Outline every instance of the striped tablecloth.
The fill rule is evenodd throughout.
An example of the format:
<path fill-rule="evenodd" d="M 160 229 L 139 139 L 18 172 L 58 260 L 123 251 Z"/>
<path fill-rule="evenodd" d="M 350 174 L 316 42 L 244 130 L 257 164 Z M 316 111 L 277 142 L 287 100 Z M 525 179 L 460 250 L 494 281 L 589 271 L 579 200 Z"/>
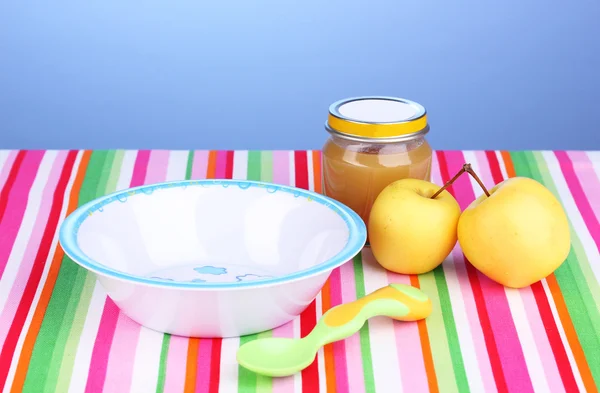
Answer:
<path fill-rule="evenodd" d="M 445 151 L 436 153 L 432 179 L 440 185 L 469 161 L 488 187 L 510 176 L 529 176 L 542 182 L 561 200 L 568 214 L 573 235 L 571 252 L 566 262 L 549 278 L 522 290 L 505 289 L 478 273 L 464 258 L 458 246 L 436 271 L 417 277 L 401 276 L 379 269 L 368 250 L 335 271 L 317 298 L 301 316 L 287 325 L 258 336 L 306 336 L 324 310 L 343 302 L 351 301 L 392 281 L 418 285 L 432 297 L 435 310 L 425 322 L 402 323 L 383 318 L 370 320 L 359 333 L 324 348 L 310 367 L 294 377 L 275 379 L 257 376 L 238 367 L 234 356 L 239 345 L 257 336 L 228 339 L 191 339 L 165 335 L 141 327 L 122 314 L 91 276 L 68 259 L 57 244 L 57 229 L 66 214 L 87 201 L 114 190 L 166 180 L 209 178 L 233 178 L 269 181 L 320 191 L 320 151 L 0 151 L 0 384 L 6 392 L 269 392 L 502 392 L 593 392 L 600 386 L 600 152 L 547 152 Z M 464 209 L 482 191 L 465 175 L 450 189 Z"/>

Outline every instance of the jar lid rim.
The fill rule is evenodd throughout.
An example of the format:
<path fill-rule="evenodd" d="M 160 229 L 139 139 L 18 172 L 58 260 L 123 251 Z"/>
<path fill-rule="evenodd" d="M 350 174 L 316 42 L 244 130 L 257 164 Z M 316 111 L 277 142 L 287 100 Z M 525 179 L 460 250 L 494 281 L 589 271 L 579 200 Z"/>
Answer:
<path fill-rule="evenodd" d="M 342 99 L 330 105 L 328 118 L 326 127 L 338 133 L 371 139 L 387 138 L 405 136 L 415 136 L 428 128 L 427 113 L 424 107 L 416 102 L 402 98 L 382 96 L 364 96 Z"/>

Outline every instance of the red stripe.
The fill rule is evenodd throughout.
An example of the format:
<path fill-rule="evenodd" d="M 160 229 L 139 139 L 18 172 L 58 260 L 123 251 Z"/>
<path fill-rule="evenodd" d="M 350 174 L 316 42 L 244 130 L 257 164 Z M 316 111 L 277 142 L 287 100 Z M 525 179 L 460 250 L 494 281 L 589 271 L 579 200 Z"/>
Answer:
<path fill-rule="evenodd" d="M 219 393 L 220 371 L 221 356 L 222 340 L 221 338 L 214 338 L 212 344 L 211 358 L 210 369 L 210 374 L 209 393 Z"/>
<path fill-rule="evenodd" d="M 493 181 L 497 184 L 505 180 L 504 179 L 501 171 L 499 162 L 496 155 L 495 151 L 486 151 L 485 153 L 490 169 Z"/>
<path fill-rule="evenodd" d="M 492 331 L 490 319 L 483 295 L 483 293 L 477 271 L 463 255 L 469 279 L 472 289 L 481 325 L 485 343 L 487 348 L 493 375 L 499 392 L 508 392 L 508 389 L 502 368 L 501 363 L 494 336 Z M 454 174 L 449 173 L 448 165 L 444 153 L 438 150 L 437 154 L 442 180 L 446 183 Z M 447 188 L 454 197 L 456 195 L 452 186 Z"/>
<path fill-rule="evenodd" d="M 46 261 L 50 252 L 52 243 L 58 224 L 64 201 L 65 192 L 72 172 L 77 154 L 75 151 L 70 151 L 67 157 L 58 183 L 54 193 L 52 207 L 32 269 L 14 318 L 6 338 L 5 343 L 0 354 L 0 386 L 4 387 L 7 377 L 18 339 L 23 329 L 25 321 L 32 305 L 36 290 L 39 285 Z"/>
<path fill-rule="evenodd" d="M 578 391 L 578 387 L 570 363 L 551 310 L 547 296 L 541 282 L 538 282 L 531 285 L 532 289 L 549 342 L 553 352 L 560 375 L 564 385 L 566 392 L 574 392 Z"/>
<path fill-rule="evenodd" d="M 1 222 L 7 207 L 8 201 L 8 196 L 12 187 L 15 182 L 20 169 L 25 157 L 26 153 L 25 151 L 19 151 L 16 157 L 8 177 L 5 183 L 4 187 L 0 193 L 0 222 Z"/>
<path fill-rule="evenodd" d="M 578 387 L 564 346 L 551 310 L 546 292 L 543 287 L 540 281 L 531 285 L 534 296 L 540 315 L 545 330 L 556 361 L 557 367 L 565 388 L 567 392 L 578 391 Z M 504 180 L 496 154 L 493 152 L 486 152 L 492 175 L 496 184 Z"/>
<path fill-rule="evenodd" d="M 227 151 L 226 157 L 226 161 L 225 178 L 228 179 L 232 179 L 233 175 L 234 151 Z"/>
<path fill-rule="evenodd" d="M 309 189 L 307 155 L 307 151 L 294 151 L 295 169 L 295 184 L 297 188 Z M 318 358 L 316 357 L 312 364 L 303 370 L 301 374 L 302 378 L 302 391 L 309 393 L 319 393 L 319 381 Z M 301 333 L 301 337 L 308 335 L 316 325 L 316 303 L 314 300 L 300 316 Z"/>

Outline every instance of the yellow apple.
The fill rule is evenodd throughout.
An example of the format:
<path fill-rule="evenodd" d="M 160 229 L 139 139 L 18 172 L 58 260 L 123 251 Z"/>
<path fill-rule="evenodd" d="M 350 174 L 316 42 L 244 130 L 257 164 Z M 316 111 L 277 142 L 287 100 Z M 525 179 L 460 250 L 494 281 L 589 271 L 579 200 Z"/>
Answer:
<path fill-rule="evenodd" d="M 548 189 L 538 182 L 529 178 L 517 177 L 503 181 L 490 190 L 490 197 L 483 195 L 475 200 L 461 215 L 458 225 L 458 240 L 467 259 L 480 271 L 491 279 L 507 287 L 520 288 L 525 287 L 546 277 L 559 267 L 566 258 L 570 249 L 570 236 L 568 220 L 560 203 Z"/>
<path fill-rule="evenodd" d="M 381 266 L 390 271 L 403 274 L 420 274 L 428 272 L 440 265 L 457 243 L 457 225 L 461 211 L 457 202 L 448 191 L 444 191 L 434 199 L 430 199 L 441 187 L 428 181 L 413 179 L 401 179 L 387 186 L 378 196 L 373 205 L 368 222 L 368 231 L 370 246 L 375 258 Z"/>

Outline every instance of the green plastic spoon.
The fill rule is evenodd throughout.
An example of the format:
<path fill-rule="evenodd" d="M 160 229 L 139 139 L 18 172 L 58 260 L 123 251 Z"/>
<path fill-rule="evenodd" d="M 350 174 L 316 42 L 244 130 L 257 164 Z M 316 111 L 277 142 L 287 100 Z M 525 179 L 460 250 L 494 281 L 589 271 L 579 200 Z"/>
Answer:
<path fill-rule="evenodd" d="M 267 338 L 254 340 L 241 346 L 237 353 L 237 360 L 240 365 L 247 369 L 259 374 L 275 377 L 288 376 L 300 371 L 309 366 L 313 361 L 319 349 L 326 344 L 346 338 L 360 330 L 368 318 L 379 316 L 384 316 L 403 321 L 414 321 L 426 318 L 431 313 L 432 307 L 431 302 L 427 295 L 417 288 L 402 284 L 391 284 L 373 292 L 368 295 L 353 302 L 339 305 L 327 311 L 309 335 L 301 339 L 279 338 Z"/>

